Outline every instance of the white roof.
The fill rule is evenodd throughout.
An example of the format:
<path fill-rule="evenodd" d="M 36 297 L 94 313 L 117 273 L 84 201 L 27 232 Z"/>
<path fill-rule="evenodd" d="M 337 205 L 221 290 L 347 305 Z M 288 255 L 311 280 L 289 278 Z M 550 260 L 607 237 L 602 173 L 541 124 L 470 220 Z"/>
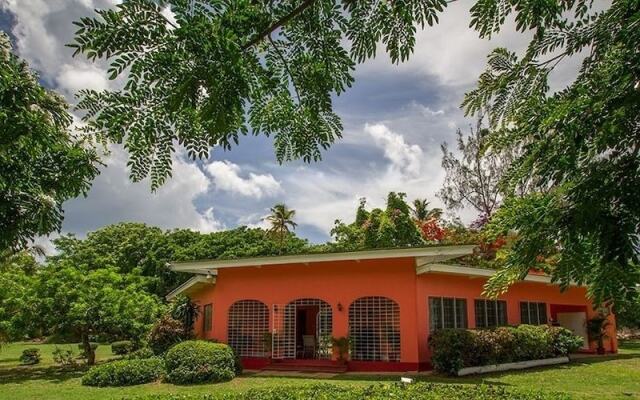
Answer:
<path fill-rule="evenodd" d="M 268 256 L 221 260 L 203 260 L 184 262 L 176 262 L 170 263 L 170 267 L 173 271 L 200 274 L 215 273 L 216 269 L 242 267 L 258 267 L 289 264 L 305 264 L 334 261 L 346 261 L 351 260 L 355 261 L 376 259 L 397 258 L 416 258 L 417 264 L 440 262 L 472 254 L 474 245 L 448 245 L 440 246 L 369 250 L 359 251 L 328 253 L 319 253 L 276 256 Z"/>

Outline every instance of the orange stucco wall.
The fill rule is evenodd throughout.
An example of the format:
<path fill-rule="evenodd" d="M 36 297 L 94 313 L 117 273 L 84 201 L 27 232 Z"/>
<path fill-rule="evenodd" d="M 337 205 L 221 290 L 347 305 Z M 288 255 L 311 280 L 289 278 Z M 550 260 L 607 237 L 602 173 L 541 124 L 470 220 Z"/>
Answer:
<path fill-rule="evenodd" d="M 429 352 L 427 343 L 428 331 L 428 296 L 440 296 L 466 298 L 469 328 L 475 327 L 473 300 L 480 298 L 485 279 L 441 274 L 416 275 L 414 258 L 355 261 L 323 262 L 306 265 L 294 264 L 273 266 L 219 269 L 215 285 L 190 294 L 193 300 L 201 305 L 213 303 L 213 329 L 203 336 L 202 321 L 197 321 L 196 330 L 199 337 L 227 342 L 227 314 L 231 305 L 238 300 L 253 299 L 262 301 L 271 309 L 274 304 L 284 305 L 299 298 L 315 298 L 323 300 L 332 306 L 333 314 L 333 337 L 348 336 L 348 306 L 356 299 L 366 296 L 384 296 L 398 302 L 400 310 L 401 362 L 414 364 L 429 362 Z M 557 286 L 540 283 L 523 282 L 515 285 L 501 298 L 507 301 L 508 324 L 520 324 L 519 301 L 538 301 L 547 303 L 548 313 L 550 304 L 586 306 L 589 318 L 595 314 L 587 298 L 585 288 L 572 288 L 562 293 Z M 611 334 L 606 346 L 609 351 L 617 351 L 615 334 Z M 611 332 L 615 332 L 615 326 L 611 325 Z"/>

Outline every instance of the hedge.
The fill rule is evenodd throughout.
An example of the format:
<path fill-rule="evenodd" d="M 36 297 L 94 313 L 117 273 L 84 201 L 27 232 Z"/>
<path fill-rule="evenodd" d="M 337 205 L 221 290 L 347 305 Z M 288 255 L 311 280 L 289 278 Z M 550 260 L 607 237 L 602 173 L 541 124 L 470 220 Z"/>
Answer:
<path fill-rule="evenodd" d="M 165 360 L 167 369 L 167 381 L 178 384 L 185 384 L 207 382 L 217 382 L 230 380 L 234 378 L 236 369 L 235 356 L 231 348 L 225 344 L 198 340 L 194 341 L 186 341 L 178 344 L 168 350 L 165 356 Z"/>
<path fill-rule="evenodd" d="M 367 387 L 350 387 L 327 384 L 307 385 L 281 385 L 264 388 L 252 389 L 245 392 L 237 392 L 214 395 L 209 394 L 201 395 L 170 394 L 166 395 L 150 395 L 136 398 L 147 400 L 370 400 L 384 400 L 388 399 L 401 400 L 541 400 L 568 400 L 570 396 L 562 394 L 508 389 L 502 386 L 478 385 L 453 385 L 426 383 L 417 383 L 408 385 L 394 384 L 380 384 Z"/>
<path fill-rule="evenodd" d="M 125 340 L 123 341 L 118 341 L 111 343 L 111 349 L 113 354 L 118 355 L 123 355 L 131 353 L 134 349 L 134 345 L 132 341 Z"/>
<path fill-rule="evenodd" d="M 558 357 L 567 355 L 579 349 L 583 341 L 581 337 L 576 336 L 570 331 L 564 328 L 544 325 L 537 326 L 531 325 L 520 325 L 516 327 L 500 327 L 493 329 L 470 330 L 456 329 L 445 329 L 434 332 L 429 339 L 429 343 L 432 353 L 431 362 L 436 371 L 454 375 L 462 368 Z"/>
<path fill-rule="evenodd" d="M 135 359 L 146 359 L 151 358 L 155 356 L 154 352 L 149 348 L 148 347 L 144 347 L 127 354 L 122 358 L 130 360 Z"/>
<path fill-rule="evenodd" d="M 110 362 L 93 367 L 82 377 L 82 385 L 89 386 L 127 386 L 148 383 L 158 380 L 164 373 L 164 363 L 161 358 L 155 357 L 154 358 L 133 360 L 121 360 Z"/>

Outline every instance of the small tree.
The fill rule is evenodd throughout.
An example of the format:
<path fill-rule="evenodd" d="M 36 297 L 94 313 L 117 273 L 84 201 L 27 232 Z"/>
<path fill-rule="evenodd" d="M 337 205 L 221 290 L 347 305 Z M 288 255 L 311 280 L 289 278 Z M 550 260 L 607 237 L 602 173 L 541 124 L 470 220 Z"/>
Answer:
<path fill-rule="evenodd" d="M 270 223 L 271 227 L 268 231 L 276 237 L 277 237 L 281 245 L 283 244 L 285 237 L 291 233 L 291 230 L 295 230 L 297 224 L 292 220 L 295 216 L 295 210 L 290 209 L 283 203 L 279 203 L 270 209 L 271 213 L 265 219 Z"/>
<path fill-rule="evenodd" d="M 470 133 L 466 139 L 461 130 L 457 129 L 457 148 L 461 154 L 459 158 L 449 148 L 447 143 L 442 144 L 441 149 L 443 154 L 442 165 L 446 173 L 445 180 L 442 188 L 437 194 L 450 209 L 459 209 L 465 206 L 470 206 L 479 212 L 478 221 L 486 221 L 500 204 L 500 192 L 499 183 L 512 157 L 506 150 L 501 153 L 493 152 L 485 152 L 485 138 L 489 131 L 482 126 L 483 115 L 479 115 L 475 129 L 470 126 Z"/>
<path fill-rule="evenodd" d="M 141 337 L 148 329 L 161 312 L 162 308 L 158 299 L 144 291 L 142 278 L 135 275 L 121 275 L 113 268 L 106 268 L 95 270 L 88 270 L 63 263 L 57 264 L 48 265 L 41 273 L 33 295 L 39 299 L 38 308 L 39 318 L 56 333 L 71 332 L 79 335 L 89 365 L 95 364 L 95 352 L 90 343 L 90 336 L 96 334 L 112 334 L 136 338 Z"/>
<path fill-rule="evenodd" d="M 198 305 L 192 301 L 188 296 L 180 295 L 173 303 L 171 311 L 171 317 L 176 320 L 181 322 L 186 333 L 190 335 L 194 329 L 194 324 L 200 313 L 200 309 Z"/>

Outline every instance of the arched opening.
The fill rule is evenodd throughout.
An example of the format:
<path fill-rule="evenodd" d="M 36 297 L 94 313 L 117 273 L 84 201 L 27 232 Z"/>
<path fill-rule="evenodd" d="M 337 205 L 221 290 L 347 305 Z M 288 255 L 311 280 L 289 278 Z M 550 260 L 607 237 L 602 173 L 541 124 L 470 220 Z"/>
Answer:
<path fill-rule="evenodd" d="M 350 351 L 351 360 L 362 361 L 400 361 L 400 309 L 397 303 L 389 298 L 378 296 L 357 298 L 349 307 L 349 337 L 351 342 Z"/>
<path fill-rule="evenodd" d="M 332 346 L 331 342 L 332 332 L 332 308 L 328 303 L 319 299 L 307 298 L 293 300 L 280 309 L 274 308 L 273 358 L 322 359 L 330 359 L 332 354 Z"/>
<path fill-rule="evenodd" d="M 263 303 L 257 300 L 241 300 L 232 304 L 229 310 L 228 317 L 228 343 L 240 357 L 266 357 L 270 350 L 269 343 L 269 311 L 267 306 Z"/>

